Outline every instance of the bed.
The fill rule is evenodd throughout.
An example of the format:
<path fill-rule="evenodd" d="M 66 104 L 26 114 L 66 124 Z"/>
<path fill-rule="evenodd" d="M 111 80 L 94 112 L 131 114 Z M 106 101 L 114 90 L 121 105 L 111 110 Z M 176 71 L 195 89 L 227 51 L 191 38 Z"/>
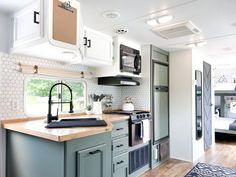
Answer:
<path fill-rule="evenodd" d="M 216 117 L 215 120 L 215 132 L 220 133 L 235 134 L 236 134 L 236 119 L 230 118 L 220 117 Z"/>

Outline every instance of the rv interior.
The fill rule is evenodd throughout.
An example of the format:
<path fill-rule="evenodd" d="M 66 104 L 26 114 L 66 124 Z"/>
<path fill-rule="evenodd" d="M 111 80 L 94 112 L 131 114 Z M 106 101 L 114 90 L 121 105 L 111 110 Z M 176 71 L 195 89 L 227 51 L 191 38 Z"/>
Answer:
<path fill-rule="evenodd" d="M 235 0 L 119 0 L 9 0 L 0 0 L 0 177 L 211 177 L 236 177 L 236 21 Z"/>

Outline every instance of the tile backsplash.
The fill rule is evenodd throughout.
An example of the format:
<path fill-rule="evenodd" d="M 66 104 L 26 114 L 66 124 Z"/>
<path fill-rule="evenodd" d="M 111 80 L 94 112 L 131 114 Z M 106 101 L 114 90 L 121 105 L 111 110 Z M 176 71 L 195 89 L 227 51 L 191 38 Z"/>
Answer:
<path fill-rule="evenodd" d="M 7 118 L 26 117 L 24 110 L 24 80 L 30 76 L 35 77 L 30 74 L 24 74 L 19 72 L 19 63 L 31 65 L 37 65 L 42 67 L 53 68 L 72 71 L 87 71 L 91 69 L 85 66 L 75 65 L 69 65 L 59 62 L 51 60 L 30 57 L 13 55 L 10 55 L 3 53 L 0 56 L 0 94 L 0 118 L 3 119 Z M 80 79 L 86 82 L 87 86 L 87 94 L 91 94 L 93 93 L 100 94 L 104 93 L 105 94 L 113 94 L 113 108 L 116 109 L 120 108 L 121 104 L 121 88 L 118 87 L 97 85 L 97 79 Z"/>

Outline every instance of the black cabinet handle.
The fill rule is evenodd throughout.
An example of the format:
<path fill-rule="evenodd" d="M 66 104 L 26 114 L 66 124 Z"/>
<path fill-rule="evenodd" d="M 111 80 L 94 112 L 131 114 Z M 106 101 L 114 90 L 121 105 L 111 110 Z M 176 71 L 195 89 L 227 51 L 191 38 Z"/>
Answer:
<path fill-rule="evenodd" d="M 124 161 L 122 160 L 118 162 L 117 161 L 117 165 L 124 163 Z"/>
<path fill-rule="evenodd" d="M 119 148 L 125 145 L 121 144 L 119 145 L 115 146 L 118 148 Z"/>
<path fill-rule="evenodd" d="M 93 155 L 98 153 L 101 152 L 100 150 L 96 150 L 88 153 L 91 155 Z"/>
<path fill-rule="evenodd" d="M 117 128 L 116 131 L 119 131 L 125 129 L 123 128 Z"/>
<path fill-rule="evenodd" d="M 87 46 L 87 40 L 88 42 L 87 37 L 84 37 L 85 42 L 84 40 L 84 46 Z"/>
<path fill-rule="evenodd" d="M 92 47 L 91 46 L 91 40 L 89 38 L 88 43 L 88 48 Z"/>
<path fill-rule="evenodd" d="M 39 24 L 40 22 L 37 21 L 37 15 L 39 15 L 39 12 L 34 11 L 34 22 L 35 24 Z"/>

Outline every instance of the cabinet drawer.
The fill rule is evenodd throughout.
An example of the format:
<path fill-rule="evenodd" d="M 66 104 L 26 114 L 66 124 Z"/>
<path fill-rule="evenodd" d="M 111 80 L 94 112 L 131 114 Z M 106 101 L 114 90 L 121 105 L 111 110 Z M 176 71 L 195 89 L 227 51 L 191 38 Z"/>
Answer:
<path fill-rule="evenodd" d="M 128 121 L 121 121 L 123 122 L 119 122 L 113 123 L 113 126 L 112 137 L 114 137 L 122 135 L 128 134 Z"/>
<path fill-rule="evenodd" d="M 124 167 L 118 169 L 113 173 L 113 177 L 128 177 L 128 166 Z"/>
<path fill-rule="evenodd" d="M 128 136 L 125 136 L 127 137 L 116 139 L 117 140 L 113 140 L 113 154 L 116 154 L 123 151 L 128 150 Z"/>
<path fill-rule="evenodd" d="M 118 156 L 114 157 L 113 162 L 113 171 L 114 173 L 119 169 L 123 167 L 128 167 L 128 153 L 124 153 Z"/>

